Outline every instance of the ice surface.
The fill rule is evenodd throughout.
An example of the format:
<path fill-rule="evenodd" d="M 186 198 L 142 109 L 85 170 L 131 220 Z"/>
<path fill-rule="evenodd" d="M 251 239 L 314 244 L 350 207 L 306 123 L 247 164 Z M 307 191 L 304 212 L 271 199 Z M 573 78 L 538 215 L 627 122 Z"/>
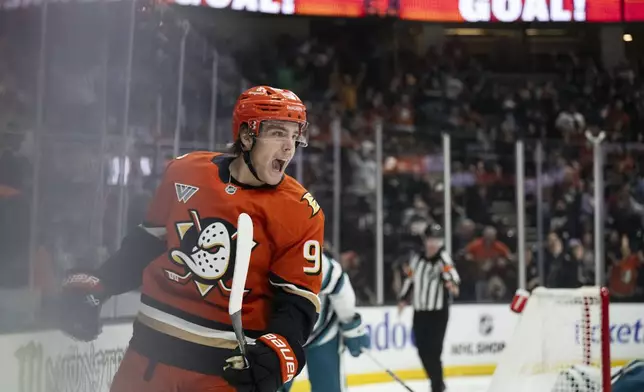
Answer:
<path fill-rule="evenodd" d="M 486 392 L 491 379 L 490 377 L 452 377 L 446 379 L 447 392 Z M 361 386 L 351 387 L 349 392 L 406 392 L 406 389 L 396 382 L 388 383 L 372 384 Z M 417 380 L 415 381 L 406 381 L 407 385 L 415 392 L 430 392 L 429 382 L 425 380 Z"/>

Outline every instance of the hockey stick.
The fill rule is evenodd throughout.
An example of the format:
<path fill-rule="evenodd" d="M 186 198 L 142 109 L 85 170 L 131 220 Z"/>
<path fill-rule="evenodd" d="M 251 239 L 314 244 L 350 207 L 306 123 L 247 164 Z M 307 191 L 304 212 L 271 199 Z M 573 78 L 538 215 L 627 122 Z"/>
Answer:
<path fill-rule="evenodd" d="M 250 257 L 253 245 L 253 224 L 249 215 L 245 213 L 241 213 L 238 218 L 237 226 L 236 253 L 234 271 L 231 290 L 230 294 L 228 311 L 241 353 L 245 361 L 246 353 L 246 340 L 243 329 L 242 320 L 242 305 L 245 286 L 247 276 L 250 262 Z"/>
<path fill-rule="evenodd" d="M 377 365 L 409 392 L 414 392 L 409 386 L 392 371 L 386 367 L 373 356 L 370 351 L 363 347 L 362 352 L 365 354 Z"/>

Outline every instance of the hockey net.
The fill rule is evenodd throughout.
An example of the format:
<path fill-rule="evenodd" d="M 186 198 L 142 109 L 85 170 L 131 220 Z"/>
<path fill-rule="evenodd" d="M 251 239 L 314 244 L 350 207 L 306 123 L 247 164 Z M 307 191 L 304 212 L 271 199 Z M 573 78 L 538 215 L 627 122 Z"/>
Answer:
<path fill-rule="evenodd" d="M 531 294 L 518 322 L 513 335 L 495 371 L 489 392 L 610 392 L 610 353 L 609 314 L 608 310 L 609 298 L 607 289 L 599 287 L 585 287 L 578 289 L 555 289 L 537 288 Z"/>

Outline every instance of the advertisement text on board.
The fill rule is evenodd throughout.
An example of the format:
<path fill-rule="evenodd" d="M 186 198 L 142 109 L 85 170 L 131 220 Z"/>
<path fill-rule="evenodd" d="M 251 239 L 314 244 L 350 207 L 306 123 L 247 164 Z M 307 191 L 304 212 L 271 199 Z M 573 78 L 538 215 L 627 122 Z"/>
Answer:
<path fill-rule="evenodd" d="M 49 353 L 45 351 L 42 344 L 36 341 L 31 341 L 15 350 L 14 356 L 18 364 L 18 392 L 40 392 L 44 391 L 53 392 L 76 391 L 107 391 L 125 353 L 125 348 L 102 350 L 97 350 L 93 344 L 81 344 L 85 349 L 81 350 L 80 346 L 75 344 L 71 345 L 62 353 Z"/>

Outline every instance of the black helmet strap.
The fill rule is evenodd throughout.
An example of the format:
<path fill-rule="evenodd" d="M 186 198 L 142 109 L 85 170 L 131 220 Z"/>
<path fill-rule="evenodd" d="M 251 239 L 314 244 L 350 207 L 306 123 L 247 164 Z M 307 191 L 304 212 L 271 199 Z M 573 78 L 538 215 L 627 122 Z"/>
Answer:
<path fill-rule="evenodd" d="M 242 155 L 245 163 L 249 169 L 249 170 L 258 181 L 263 182 L 259 177 L 250 157 L 250 153 L 254 147 L 256 143 L 256 138 L 254 134 L 252 134 L 252 144 L 250 149 L 242 151 Z"/>

